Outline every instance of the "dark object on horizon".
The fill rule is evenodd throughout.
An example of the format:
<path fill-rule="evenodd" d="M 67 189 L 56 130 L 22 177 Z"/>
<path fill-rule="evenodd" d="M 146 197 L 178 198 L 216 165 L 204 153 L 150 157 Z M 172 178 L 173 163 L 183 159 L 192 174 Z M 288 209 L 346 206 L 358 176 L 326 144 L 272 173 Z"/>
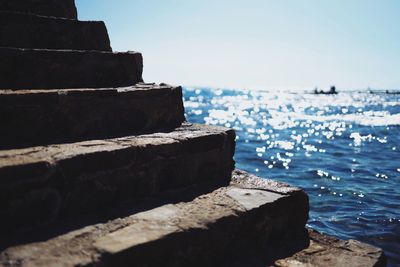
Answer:
<path fill-rule="evenodd" d="M 388 90 L 382 91 L 384 90 L 373 90 L 369 89 L 368 92 L 371 94 L 386 94 L 395 95 L 400 94 L 400 90 L 391 90 L 393 91 Z"/>
<path fill-rule="evenodd" d="M 331 86 L 329 91 L 327 92 L 326 92 L 322 90 L 318 91 L 318 88 L 315 88 L 314 90 L 314 94 L 337 94 L 338 92 L 337 93 L 336 88 L 335 86 Z"/>
<path fill-rule="evenodd" d="M 392 91 L 386 90 L 386 94 L 400 94 L 400 91 Z"/>

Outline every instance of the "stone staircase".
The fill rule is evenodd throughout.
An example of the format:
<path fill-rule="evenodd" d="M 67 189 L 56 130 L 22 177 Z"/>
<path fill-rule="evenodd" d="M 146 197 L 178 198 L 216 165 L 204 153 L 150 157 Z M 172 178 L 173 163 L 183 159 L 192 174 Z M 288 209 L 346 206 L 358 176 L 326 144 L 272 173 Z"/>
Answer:
<path fill-rule="evenodd" d="M 383 251 L 360 243 L 347 243 L 305 230 L 308 214 L 308 196 L 300 189 L 271 180 L 262 179 L 234 168 L 235 134 L 231 129 L 192 124 L 185 122 L 181 87 L 142 83 L 142 55 L 136 52 L 113 53 L 104 23 L 78 21 L 73 0 L 0 0 L 0 266 L 270 266 L 321 266 L 321 262 L 331 266 L 342 266 L 341 257 L 354 266 L 385 266 Z"/>

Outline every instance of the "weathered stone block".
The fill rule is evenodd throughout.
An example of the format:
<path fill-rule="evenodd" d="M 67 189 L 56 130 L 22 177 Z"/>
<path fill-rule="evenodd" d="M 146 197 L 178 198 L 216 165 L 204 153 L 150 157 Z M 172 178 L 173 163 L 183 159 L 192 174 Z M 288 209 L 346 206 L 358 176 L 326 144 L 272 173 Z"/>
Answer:
<path fill-rule="evenodd" d="M 0 254 L 0 264 L 6 265 L 14 262 L 22 266 L 50 266 L 55 262 L 61 266 L 269 266 L 267 265 L 251 265 L 252 259 L 246 257 L 246 251 L 258 251 L 265 244 L 275 245 L 283 240 L 289 240 L 304 230 L 308 214 L 308 197 L 302 190 L 277 183 L 270 187 L 271 183 L 265 183 L 258 177 L 257 187 L 253 184 L 246 184 L 247 174 L 236 170 L 233 175 L 235 181 L 230 185 L 202 195 L 190 201 L 165 205 L 126 217 L 90 226 L 61 235 L 47 241 L 8 248 Z M 239 258 L 245 259 L 247 264 L 239 265 L 234 261 Z M 285 193 L 281 193 L 280 187 L 285 188 Z M 237 179 L 246 179 L 237 184 Z"/>
<path fill-rule="evenodd" d="M 105 24 L 99 21 L 79 21 L 75 20 L 40 16 L 28 14 L 4 12 L 0 12 L 0 47 L 30 48 L 45 49 L 60 49 L 83 50 L 92 50 L 111 51 L 110 42 Z"/>
<path fill-rule="evenodd" d="M 348 240 L 346 241 L 324 235 L 312 230 L 309 230 L 310 242 L 309 246 L 290 257 L 276 261 L 274 266 L 281 267 L 303 266 L 312 267 L 326 266 L 335 267 L 349 266 L 356 267 L 382 267 L 386 266 L 386 258 L 382 250 L 367 244 L 365 244 L 355 240 Z"/>
<path fill-rule="evenodd" d="M 234 263 L 232 254 L 243 249 L 255 249 L 264 243 L 274 243 L 280 239 L 286 239 L 297 234 L 296 230 L 304 229 L 308 211 L 307 196 L 303 193 L 299 199 L 299 193 L 284 195 L 261 188 L 257 189 L 240 188 L 233 186 L 221 188 L 211 193 L 201 196 L 190 202 L 166 206 L 134 215 L 135 223 L 97 239 L 93 246 L 100 252 L 100 261 L 103 266 L 230 266 Z M 301 210 L 304 215 L 300 218 L 291 217 L 290 213 L 296 208 Z"/>
<path fill-rule="evenodd" d="M 77 12 L 74 0 L 0 0 L 0 11 L 8 11 L 17 12 L 28 13 L 47 16 L 60 17 L 64 18 L 77 19 Z"/>
<path fill-rule="evenodd" d="M 12 48 L 0 48 L 0 89 L 49 89 L 72 88 L 88 88 L 119 87 L 130 86 L 142 81 L 142 74 L 143 64 L 142 56 L 139 52 L 116 53 L 97 51 L 48 50 Z"/>
<path fill-rule="evenodd" d="M 185 120 L 182 99 L 182 88 L 165 85 L 145 84 L 137 84 L 136 86 L 111 89 L 70 89 L 48 90 L 0 90 L 0 123 L 1 127 L 0 136 L 0 149 L 23 147 L 55 143 L 114 137 L 143 133 L 153 131 L 170 130 L 179 126 Z"/>
<path fill-rule="evenodd" d="M 235 134 L 232 129 L 186 124 L 171 132 L 159 133 L 102 140 L 97 140 L 67 144 L 62 144 L 3 151 L 0 152 L 0 226 L 2 232 L 18 228 L 29 227 L 50 223 L 55 220 L 92 211 L 103 211 L 122 201 L 138 199 L 168 190 L 180 188 L 190 185 L 211 182 L 229 182 L 234 164 L 233 159 Z"/>

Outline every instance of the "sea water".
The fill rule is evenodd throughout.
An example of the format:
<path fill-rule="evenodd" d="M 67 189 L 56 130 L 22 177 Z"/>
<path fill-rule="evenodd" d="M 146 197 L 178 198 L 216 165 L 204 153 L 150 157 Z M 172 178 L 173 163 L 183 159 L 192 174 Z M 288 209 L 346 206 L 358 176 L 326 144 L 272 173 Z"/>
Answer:
<path fill-rule="evenodd" d="M 303 188 L 310 196 L 310 209 L 308 226 L 321 232 L 344 239 L 356 239 L 383 248 L 390 261 L 390 265 L 400 265 L 400 95 L 392 94 L 348 91 L 333 95 L 319 95 L 303 92 L 284 92 L 195 88 L 184 88 L 184 102 L 188 121 L 235 128 L 237 134 L 236 167 L 264 177 L 286 182 Z"/>

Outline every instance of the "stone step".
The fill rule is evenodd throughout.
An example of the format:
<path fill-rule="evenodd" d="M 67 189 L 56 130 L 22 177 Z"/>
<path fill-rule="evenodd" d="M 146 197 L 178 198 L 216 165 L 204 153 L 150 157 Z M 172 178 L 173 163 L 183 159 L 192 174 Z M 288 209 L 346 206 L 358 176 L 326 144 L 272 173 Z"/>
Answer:
<path fill-rule="evenodd" d="M 0 11 L 6 11 L 26 13 L 48 16 L 59 17 L 64 18 L 77 19 L 77 12 L 74 0 L 0 0 Z"/>
<path fill-rule="evenodd" d="M 159 207 L 107 222 L 89 226 L 57 236 L 46 241 L 11 247 L 0 253 L 0 266 L 51 266 L 55 263 L 59 266 L 224 266 L 239 266 L 235 262 L 246 261 L 250 263 L 254 260 L 246 256 L 254 251 L 262 252 L 262 259 L 266 261 L 275 258 L 269 251 L 264 249 L 271 246 L 277 248 L 281 244 L 304 235 L 308 212 L 308 197 L 302 190 L 269 180 L 262 180 L 241 171 L 235 171 L 230 185 L 199 196 L 191 200 L 174 204 L 166 204 Z M 240 266 L 257 266 L 252 264 Z"/>
<path fill-rule="evenodd" d="M 17 148 L 55 143 L 60 143 L 103 138 L 118 137 L 155 131 L 170 130 L 179 126 L 185 120 L 182 99 L 182 88 L 165 85 L 145 84 L 140 83 L 132 87 L 104 89 L 69 89 L 47 90 L 0 90 L 0 123 L 1 127 L 0 136 L 0 149 Z"/>
<path fill-rule="evenodd" d="M 83 50 L 92 50 L 111 51 L 110 42 L 105 24 L 100 21 L 80 21 L 69 19 L 39 16 L 30 14 L 3 12 L 0 11 L 0 47 L 30 48 L 43 49 L 60 49 Z"/>
<path fill-rule="evenodd" d="M 101 140 L 95 140 L 75 143 L 51 145 L 31 148 L 0 151 L 0 219 L 0 232 L 8 232 L 18 228 L 28 228 L 51 223 L 59 219 L 70 217 L 92 211 L 105 210 L 122 201 L 138 199 L 164 191 L 195 184 L 213 181 L 222 183 L 229 181 L 234 164 L 233 157 L 235 146 L 235 132 L 227 128 L 185 124 L 171 132 L 160 133 Z"/>
<path fill-rule="evenodd" d="M 354 240 L 339 240 L 339 239 L 321 234 L 313 230 L 309 230 L 309 237 L 310 241 L 308 247 L 287 258 L 277 260 L 274 265 L 277 267 L 289 267 L 298 266 L 317 267 L 321 266 L 340 267 L 344 266 L 363 267 L 384 267 L 387 263 L 386 257 L 382 249 Z"/>
<path fill-rule="evenodd" d="M 142 55 L 137 52 L 117 53 L 98 51 L 53 50 L 28 49 L 14 48 L 0 48 L 0 89 L 49 89 L 72 88 L 86 88 L 119 87 L 130 86 L 142 81 L 142 74 L 143 64 Z"/>

